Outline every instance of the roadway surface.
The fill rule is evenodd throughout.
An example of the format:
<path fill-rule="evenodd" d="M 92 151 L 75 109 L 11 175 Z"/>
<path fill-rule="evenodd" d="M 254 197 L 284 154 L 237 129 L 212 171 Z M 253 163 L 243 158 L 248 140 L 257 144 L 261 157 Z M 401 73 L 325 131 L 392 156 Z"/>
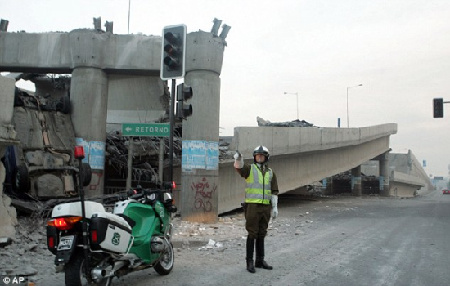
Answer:
<path fill-rule="evenodd" d="M 229 239 L 223 241 L 224 248 L 201 250 L 197 247 L 185 248 L 177 248 L 174 270 L 167 276 L 160 276 L 152 269 L 139 272 L 114 280 L 115 285 L 244 285 L 384 285 L 406 286 L 423 285 L 449 285 L 450 245 L 449 241 L 450 195 L 442 195 L 438 190 L 412 199 L 403 199 L 372 197 L 344 197 L 319 199 L 315 201 L 307 201 L 292 197 L 280 198 L 280 216 L 272 225 L 269 235 L 266 239 L 266 260 L 275 267 L 272 271 L 257 269 L 256 274 L 251 274 L 245 270 L 245 242 L 242 236 L 231 233 Z"/>

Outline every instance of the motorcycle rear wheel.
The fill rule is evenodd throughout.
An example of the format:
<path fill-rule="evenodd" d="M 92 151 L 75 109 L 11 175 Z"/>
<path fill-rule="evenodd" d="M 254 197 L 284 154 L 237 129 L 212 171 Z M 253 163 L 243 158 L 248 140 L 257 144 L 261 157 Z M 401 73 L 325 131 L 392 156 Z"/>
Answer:
<path fill-rule="evenodd" d="M 163 251 L 162 255 L 161 260 L 156 263 L 154 267 L 155 270 L 158 274 L 163 275 L 167 275 L 172 271 L 174 263 L 174 255 L 173 246 L 170 242 L 168 248 Z"/>
<path fill-rule="evenodd" d="M 75 256 L 65 265 L 65 286 L 83 286 L 87 285 L 94 286 L 110 286 L 111 284 L 112 277 L 110 277 L 103 279 L 98 283 L 91 283 L 87 280 L 85 275 L 84 264 L 85 260 L 84 253 L 80 251 L 78 251 L 73 254 Z"/>

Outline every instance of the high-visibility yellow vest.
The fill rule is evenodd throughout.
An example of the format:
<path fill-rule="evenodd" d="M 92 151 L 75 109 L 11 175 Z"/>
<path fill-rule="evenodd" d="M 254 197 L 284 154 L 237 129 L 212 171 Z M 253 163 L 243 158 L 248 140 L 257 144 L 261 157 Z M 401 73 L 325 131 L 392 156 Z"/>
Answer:
<path fill-rule="evenodd" d="M 271 194 L 271 183 L 273 175 L 272 169 L 268 168 L 263 177 L 262 171 L 258 168 L 256 164 L 251 165 L 250 175 L 246 179 L 246 183 L 247 183 L 245 191 L 246 192 L 245 199 L 245 203 L 251 203 L 270 204 L 272 195 Z"/>

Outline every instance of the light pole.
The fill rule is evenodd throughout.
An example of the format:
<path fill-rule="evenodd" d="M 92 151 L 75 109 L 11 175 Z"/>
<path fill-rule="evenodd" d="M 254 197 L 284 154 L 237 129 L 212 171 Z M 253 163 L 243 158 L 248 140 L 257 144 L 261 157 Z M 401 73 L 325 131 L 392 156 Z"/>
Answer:
<path fill-rule="evenodd" d="M 348 87 L 347 88 L 347 126 L 349 129 L 349 103 L 348 96 L 350 87 L 351 88 L 362 86 L 362 84 L 357 85 Z"/>
<path fill-rule="evenodd" d="M 296 95 L 297 109 L 297 119 L 299 119 L 299 115 L 298 100 L 298 92 L 294 93 L 284 92 L 284 94 L 291 94 Z"/>

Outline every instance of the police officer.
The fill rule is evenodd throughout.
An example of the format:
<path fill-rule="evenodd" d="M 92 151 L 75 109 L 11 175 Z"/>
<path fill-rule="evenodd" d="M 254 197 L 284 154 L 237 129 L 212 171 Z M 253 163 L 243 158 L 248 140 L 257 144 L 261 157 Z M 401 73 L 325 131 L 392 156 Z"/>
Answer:
<path fill-rule="evenodd" d="M 273 269 L 264 259 L 264 239 L 267 233 L 268 226 L 271 215 L 275 218 L 278 214 L 277 204 L 278 200 L 278 186 L 276 176 L 272 169 L 268 167 L 269 156 L 270 156 L 268 149 L 264 146 L 260 145 L 254 149 L 253 155 L 254 163 L 250 164 L 244 163 L 242 155 L 237 150 L 234 156 L 235 161 L 234 166 L 236 170 L 246 181 L 245 198 L 245 203 L 244 207 L 245 211 L 246 227 L 248 234 L 246 244 L 246 258 L 247 270 L 251 273 L 255 273 L 255 267 L 271 270 Z M 254 263 L 253 256 L 256 246 L 256 258 Z"/>

